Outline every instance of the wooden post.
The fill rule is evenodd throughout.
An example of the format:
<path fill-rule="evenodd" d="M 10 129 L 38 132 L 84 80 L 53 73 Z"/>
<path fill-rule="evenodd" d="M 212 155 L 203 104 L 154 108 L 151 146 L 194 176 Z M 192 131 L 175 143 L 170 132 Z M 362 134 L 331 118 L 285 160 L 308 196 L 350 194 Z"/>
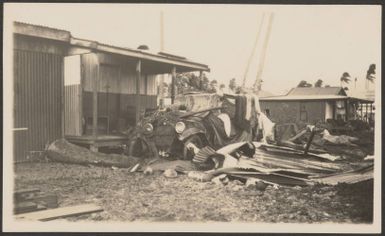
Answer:
<path fill-rule="evenodd" d="M 348 121 L 349 119 L 349 101 L 347 100 L 345 100 L 345 121 Z"/>
<path fill-rule="evenodd" d="M 140 94 L 140 89 L 141 71 L 141 60 L 138 60 L 136 66 L 136 125 L 139 122 L 140 118 L 141 107 Z"/>
<path fill-rule="evenodd" d="M 174 66 L 173 65 L 171 73 L 172 77 L 171 88 L 171 103 L 174 104 L 175 98 L 175 90 L 176 74 L 176 67 Z"/>
<path fill-rule="evenodd" d="M 201 90 L 203 90 L 203 71 L 199 71 L 199 78 L 200 84 L 199 85 Z"/>
<path fill-rule="evenodd" d="M 361 114 L 361 119 L 359 120 L 363 120 L 364 117 L 362 115 L 362 111 L 364 108 L 364 107 L 363 103 L 360 103 L 360 108 L 361 112 L 360 110 Z"/>
<path fill-rule="evenodd" d="M 100 67 L 98 63 L 98 61 L 95 68 L 95 76 L 91 79 L 93 79 L 93 94 L 92 113 L 93 124 L 92 127 L 92 131 L 93 141 L 95 143 L 90 145 L 90 150 L 93 151 L 97 152 L 98 150 L 96 143 L 98 132 L 98 88 L 100 71 Z"/>
<path fill-rule="evenodd" d="M 371 102 L 370 107 L 370 116 L 372 119 L 373 113 L 373 105 Z M 374 121 L 374 118 L 373 119 Z"/>
<path fill-rule="evenodd" d="M 314 127 L 311 132 L 310 136 L 305 147 L 304 154 L 307 155 L 310 148 L 310 146 L 312 142 L 315 135 L 316 128 Z"/>
<path fill-rule="evenodd" d="M 97 64 L 96 69 L 97 72 L 95 77 L 93 77 L 93 98 L 92 111 L 93 113 L 92 117 L 93 121 L 92 132 L 93 138 L 96 139 L 98 131 L 97 129 L 98 127 L 98 94 L 99 68 L 99 64 L 98 66 Z"/>
<path fill-rule="evenodd" d="M 61 94 L 61 134 L 62 132 L 61 137 L 64 138 L 65 136 L 65 80 L 64 76 L 65 64 L 65 60 L 63 57 L 62 63 L 61 78 L 62 76 L 61 85 L 61 89 L 62 87 Z"/>
<path fill-rule="evenodd" d="M 365 108 L 366 122 L 370 121 L 368 119 L 368 103 L 365 103 Z"/>

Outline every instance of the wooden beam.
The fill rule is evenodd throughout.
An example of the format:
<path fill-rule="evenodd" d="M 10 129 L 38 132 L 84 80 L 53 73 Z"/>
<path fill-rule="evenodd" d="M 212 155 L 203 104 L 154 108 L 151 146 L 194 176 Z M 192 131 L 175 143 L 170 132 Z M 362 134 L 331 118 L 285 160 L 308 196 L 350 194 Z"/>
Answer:
<path fill-rule="evenodd" d="M 97 62 L 96 69 L 96 76 L 92 78 L 93 80 L 93 94 L 92 113 L 93 111 L 92 120 L 93 118 L 92 132 L 93 138 L 96 140 L 98 132 L 98 91 L 98 86 L 100 71 L 100 67 L 98 63 Z"/>
<path fill-rule="evenodd" d="M 203 71 L 199 71 L 199 78 L 200 84 L 199 84 L 201 91 L 203 88 Z"/>
<path fill-rule="evenodd" d="M 83 204 L 85 205 L 81 205 L 66 207 L 52 209 L 29 213 L 17 215 L 15 219 L 22 220 L 27 220 L 44 221 L 48 221 L 60 218 L 79 215 L 93 213 L 102 211 L 104 210 L 100 207 L 96 205 L 92 204 Z"/>
<path fill-rule="evenodd" d="M 171 72 L 172 77 L 171 88 L 171 103 L 174 104 L 175 98 L 175 90 L 176 74 L 176 66 L 173 66 Z"/>
<path fill-rule="evenodd" d="M 34 37 L 50 39 L 60 41 L 66 42 L 70 42 L 71 37 L 71 33 L 68 31 L 51 28 L 43 26 L 35 25 L 28 24 L 19 22 L 14 22 L 13 26 L 14 26 L 13 32 L 17 34 L 25 35 Z"/>
<path fill-rule="evenodd" d="M 201 70 L 206 71 L 210 71 L 209 67 L 206 65 L 193 62 L 185 60 L 174 58 L 153 54 L 147 53 L 142 51 L 123 48 L 108 45 L 98 44 L 97 46 L 97 50 L 100 51 L 105 52 L 114 53 L 131 57 L 140 59 L 141 60 L 148 60 L 156 62 L 163 63 L 176 66 L 184 67 L 188 68 L 188 71 L 196 71 Z"/>
<path fill-rule="evenodd" d="M 315 135 L 315 128 L 312 129 L 314 130 L 312 130 L 309 138 L 305 147 L 304 154 L 307 155 L 310 148 L 310 146 L 312 142 Z"/>
<path fill-rule="evenodd" d="M 136 64 L 136 117 L 135 122 L 138 123 L 140 119 L 141 106 L 140 95 L 140 89 L 141 71 L 141 60 L 138 60 Z"/>

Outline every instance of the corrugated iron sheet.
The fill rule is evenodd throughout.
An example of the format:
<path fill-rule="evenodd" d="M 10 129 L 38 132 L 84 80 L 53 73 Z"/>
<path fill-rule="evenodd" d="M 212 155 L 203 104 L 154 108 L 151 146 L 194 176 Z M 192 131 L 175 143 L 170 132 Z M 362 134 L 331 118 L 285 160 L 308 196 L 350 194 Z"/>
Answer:
<path fill-rule="evenodd" d="M 62 117 L 61 109 L 63 85 L 63 56 L 52 54 L 19 50 L 14 50 L 14 128 L 27 128 L 27 130 L 14 131 L 14 161 L 22 161 L 26 160 L 31 151 L 43 151 L 46 144 L 62 136 L 62 125 L 61 121 Z"/>

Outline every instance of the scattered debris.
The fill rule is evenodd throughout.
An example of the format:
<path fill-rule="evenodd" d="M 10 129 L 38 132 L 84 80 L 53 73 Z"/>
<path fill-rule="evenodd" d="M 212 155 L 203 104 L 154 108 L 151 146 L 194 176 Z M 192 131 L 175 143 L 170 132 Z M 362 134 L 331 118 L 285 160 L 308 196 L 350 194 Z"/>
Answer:
<path fill-rule="evenodd" d="M 213 178 L 212 179 L 211 181 L 216 184 L 221 185 L 227 185 L 229 182 L 229 180 L 226 174 L 222 174 L 220 175 L 219 175 Z"/>
<path fill-rule="evenodd" d="M 148 168 L 147 166 L 143 172 L 145 175 L 149 175 L 153 174 L 153 169 L 152 168 L 148 166 Z"/>
<path fill-rule="evenodd" d="M 373 177 L 374 166 L 372 165 L 369 166 L 361 169 L 349 171 L 350 172 L 339 173 L 334 175 L 328 176 L 321 178 L 315 178 L 314 180 L 322 184 L 332 185 L 336 185 L 340 183 L 354 184 L 360 182 L 366 181 L 374 178 Z"/>
<path fill-rule="evenodd" d="M 133 173 L 131 172 L 136 172 L 138 169 L 140 165 L 138 164 L 140 163 L 137 164 L 131 168 L 130 172 Z"/>
<path fill-rule="evenodd" d="M 30 212 L 35 211 L 44 210 L 48 208 L 54 208 L 58 207 L 58 200 L 56 195 L 54 194 L 49 194 L 43 193 L 38 189 L 21 189 L 23 190 L 18 190 L 14 192 L 14 213 L 17 214 Z"/>
<path fill-rule="evenodd" d="M 198 171 L 189 171 L 187 175 L 188 177 L 193 179 L 196 180 L 203 182 L 206 182 L 211 181 L 214 176 L 212 174 L 204 172 Z"/>
<path fill-rule="evenodd" d="M 176 178 L 178 176 L 177 172 L 173 169 L 168 169 L 164 171 L 163 175 L 168 178 Z"/>

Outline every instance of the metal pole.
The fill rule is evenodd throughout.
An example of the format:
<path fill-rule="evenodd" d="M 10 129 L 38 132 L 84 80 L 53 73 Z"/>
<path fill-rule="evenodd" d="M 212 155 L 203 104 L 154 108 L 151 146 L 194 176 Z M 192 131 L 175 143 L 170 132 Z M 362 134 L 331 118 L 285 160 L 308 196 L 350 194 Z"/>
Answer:
<path fill-rule="evenodd" d="M 243 79 L 242 86 L 243 87 L 245 87 L 245 83 L 246 83 L 247 76 L 251 62 L 256 50 L 256 47 L 258 43 L 260 37 L 261 31 L 263 24 L 265 16 L 265 13 L 263 13 L 261 21 L 259 25 L 258 31 L 256 37 L 251 54 L 248 60 L 246 68 Z"/>
<path fill-rule="evenodd" d="M 262 48 L 261 59 L 258 67 L 257 74 L 255 82 L 253 86 L 254 90 L 258 91 L 261 89 L 262 79 L 262 74 L 263 72 L 267 49 L 270 35 L 273 21 L 274 17 L 274 13 L 271 13 L 269 19 L 267 31 L 265 38 L 264 44 Z"/>

